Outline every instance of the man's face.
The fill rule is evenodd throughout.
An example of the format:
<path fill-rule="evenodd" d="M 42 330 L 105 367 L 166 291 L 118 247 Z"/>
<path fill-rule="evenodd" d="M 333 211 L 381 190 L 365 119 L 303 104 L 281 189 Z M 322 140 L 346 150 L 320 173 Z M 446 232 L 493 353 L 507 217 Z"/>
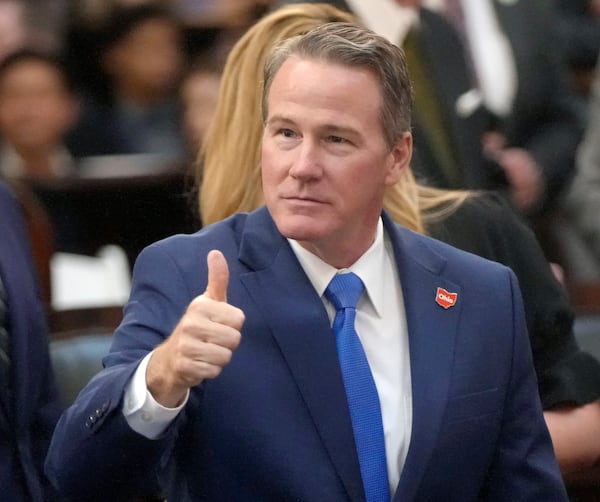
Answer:
<path fill-rule="evenodd" d="M 412 142 L 409 132 L 391 149 L 385 142 L 380 117 L 382 99 L 378 79 L 369 69 L 336 65 L 292 56 L 282 66 L 274 77 L 268 96 L 268 112 L 262 145 L 262 175 L 265 201 L 280 232 L 285 236 L 299 241 L 302 246 L 336 267 L 348 266 L 370 246 L 381 210 L 385 187 L 395 183 L 410 160 Z"/>
<path fill-rule="evenodd" d="M 75 121 L 76 107 L 74 100 L 69 93 L 57 69 L 43 62 L 35 61 L 22 61 L 8 69 L 0 85 L 0 134 L 19 151 L 35 151 L 42 148 L 53 148 L 60 144 L 64 135 Z"/>

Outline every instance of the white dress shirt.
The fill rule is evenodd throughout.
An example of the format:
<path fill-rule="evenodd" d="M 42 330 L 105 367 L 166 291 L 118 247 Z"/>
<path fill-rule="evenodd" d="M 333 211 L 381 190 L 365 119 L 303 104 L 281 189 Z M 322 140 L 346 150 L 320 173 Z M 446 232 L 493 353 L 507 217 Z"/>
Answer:
<path fill-rule="evenodd" d="M 394 494 L 405 462 L 410 440 L 412 425 L 412 395 L 408 335 L 402 290 L 390 242 L 385 236 L 381 219 L 378 224 L 374 243 L 360 259 L 348 269 L 337 270 L 303 248 L 296 241 L 288 240 L 301 265 L 323 302 L 332 323 L 335 315 L 335 308 L 323 295 L 330 281 L 336 273 L 353 272 L 360 277 L 365 286 L 365 292 L 358 302 L 355 326 L 364 348 L 377 388 L 381 405 L 390 493 Z M 146 386 L 145 374 L 152 352 L 143 359 L 126 389 L 123 407 L 124 416 L 133 430 L 151 439 L 157 438 L 184 407 L 188 398 L 177 408 L 165 408 L 155 401 Z"/>

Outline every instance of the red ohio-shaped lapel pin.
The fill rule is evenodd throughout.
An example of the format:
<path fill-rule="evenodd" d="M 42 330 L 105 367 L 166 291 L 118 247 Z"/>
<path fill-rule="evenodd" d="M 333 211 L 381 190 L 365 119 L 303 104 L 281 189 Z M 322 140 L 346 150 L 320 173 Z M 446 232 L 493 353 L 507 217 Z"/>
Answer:
<path fill-rule="evenodd" d="M 438 287 L 436 292 L 436 296 L 435 300 L 439 305 L 445 309 L 452 307 L 456 304 L 458 294 L 449 292 L 443 288 Z"/>

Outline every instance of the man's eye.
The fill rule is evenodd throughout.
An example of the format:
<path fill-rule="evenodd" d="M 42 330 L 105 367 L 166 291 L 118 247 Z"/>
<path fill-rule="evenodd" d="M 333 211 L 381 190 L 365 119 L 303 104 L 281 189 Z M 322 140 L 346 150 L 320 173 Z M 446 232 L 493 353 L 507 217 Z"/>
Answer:
<path fill-rule="evenodd" d="M 330 142 L 339 144 L 341 143 L 345 143 L 347 140 L 344 138 L 338 136 L 332 135 L 331 134 L 328 138 Z"/>
<path fill-rule="evenodd" d="M 295 134 L 293 130 L 289 129 L 281 129 L 280 132 L 281 135 L 287 138 L 291 138 L 295 137 Z"/>

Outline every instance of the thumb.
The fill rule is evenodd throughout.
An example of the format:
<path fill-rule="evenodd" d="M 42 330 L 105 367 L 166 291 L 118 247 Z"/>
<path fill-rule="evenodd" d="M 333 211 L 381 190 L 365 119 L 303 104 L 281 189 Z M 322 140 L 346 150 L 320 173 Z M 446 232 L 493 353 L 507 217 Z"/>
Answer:
<path fill-rule="evenodd" d="M 229 273 L 227 261 L 221 251 L 216 250 L 212 250 L 207 254 L 208 276 L 208 282 L 205 295 L 213 300 L 227 302 L 227 289 L 229 278 Z"/>

